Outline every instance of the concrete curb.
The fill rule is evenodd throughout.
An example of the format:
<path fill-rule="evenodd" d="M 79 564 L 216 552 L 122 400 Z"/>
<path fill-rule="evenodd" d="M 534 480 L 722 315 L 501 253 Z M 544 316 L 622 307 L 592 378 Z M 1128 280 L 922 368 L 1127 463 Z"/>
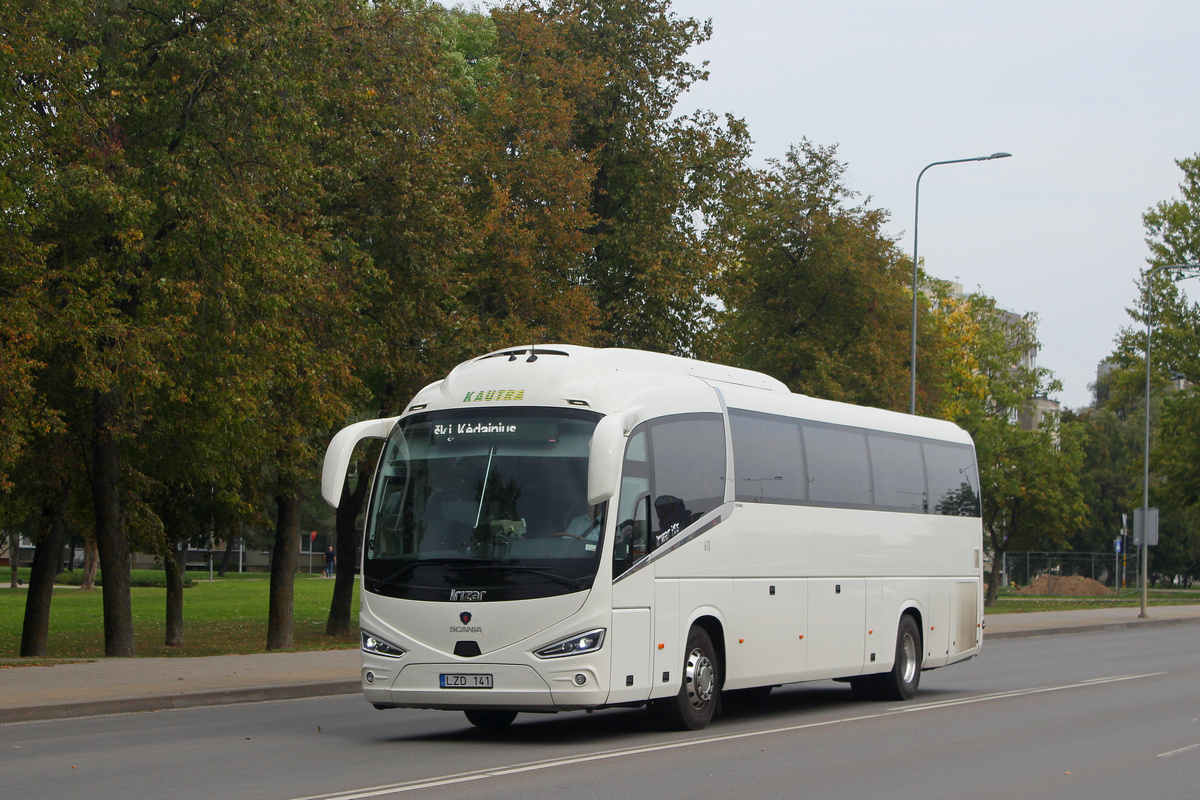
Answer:
<path fill-rule="evenodd" d="M 1171 618 L 1169 619 L 1153 619 L 1123 622 L 1051 628 L 1036 628 L 988 633 L 985 628 L 984 641 L 993 640 L 1028 638 L 1042 636 L 1110 631 L 1135 629 L 1142 627 L 1158 627 L 1170 625 L 1193 624 L 1200 623 L 1200 618 Z"/>

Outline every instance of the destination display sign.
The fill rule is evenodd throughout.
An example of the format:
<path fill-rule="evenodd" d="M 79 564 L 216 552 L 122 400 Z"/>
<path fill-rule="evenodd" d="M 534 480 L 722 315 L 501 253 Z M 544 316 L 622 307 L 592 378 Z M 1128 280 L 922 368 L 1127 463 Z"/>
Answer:
<path fill-rule="evenodd" d="M 430 428 L 434 444 L 441 445 L 512 441 L 529 442 L 551 442 L 557 440 L 558 428 L 557 420 L 514 417 L 510 418 L 488 419 L 446 420 L 433 423 Z"/>

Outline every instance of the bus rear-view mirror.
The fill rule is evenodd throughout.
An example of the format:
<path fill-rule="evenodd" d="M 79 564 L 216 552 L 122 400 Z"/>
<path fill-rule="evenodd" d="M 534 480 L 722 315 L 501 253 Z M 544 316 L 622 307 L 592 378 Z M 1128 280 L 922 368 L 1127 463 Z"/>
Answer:
<path fill-rule="evenodd" d="M 611 498 L 615 493 L 624 451 L 625 429 L 625 421 L 622 415 L 610 415 L 601 419 L 594 430 L 590 443 L 588 478 L 588 503 L 595 506 Z"/>
<path fill-rule="evenodd" d="M 323 465 L 321 489 L 323 499 L 331 506 L 335 508 L 339 506 L 346 475 L 353 452 L 358 443 L 365 439 L 386 439 L 398 417 L 370 420 L 353 424 L 339 431 L 333 438 L 328 447 Z"/>

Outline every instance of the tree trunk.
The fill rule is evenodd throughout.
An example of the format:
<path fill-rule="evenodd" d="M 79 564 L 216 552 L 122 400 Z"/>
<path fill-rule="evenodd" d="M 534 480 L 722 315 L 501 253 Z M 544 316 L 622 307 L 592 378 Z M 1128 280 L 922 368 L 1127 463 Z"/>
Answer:
<path fill-rule="evenodd" d="M 344 639 L 352 636 L 354 632 L 351 616 L 358 543 L 358 535 L 354 524 L 364 501 L 369 481 L 365 473 L 360 473 L 355 490 L 350 492 L 348 482 L 344 485 L 336 517 L 336 538 L 335 551 L 339 558 L 335 576 L 335 584 L 325 633 L 330 636 Z"/>
<path fill-rule="evenodd" d="M 94 539 L 85 540 L 84 547 L 84 559 L 81 571 L 81 590 L 88 591 L 94 590 L 95 586 L 95 581 L 99 564 L 97 549 Z"/>
<path fill-rule="evenodd" d="M 184 588 L 184 567 L 183 560 L 186 556 L 186 549 L 181 554 L 179 546 L 186 547 L 186 538 L 178 544 L 173 543 L 169 545 L 164 555 L 164 569 L 166 578 L 165 647 L 181 647 L 183 643 L 184 619 L 183 610 Z"/>
<path fill-rule="evenodd" d="M 36 543 L 27 596 L 20 649 L 20 657 L 45 657 L 47 649 L 52 593 L 65 530 L 61 509 L 47 507 L 42 528 Z"/>
<path fill-rule="evenodd" d="M 993 553 L 992 569 L 987 578 L 985 594 L 985 608 L 995 605 L 998 595 L 998 591 L 1001 574 L 1000 566 L 1004 555 L 1004 551 Z"/>
<path fill-rule="evenodd" d="M 10 574 L 10 588 L 16 589 L 19 585 L 19 554 L 20 534 L 15 528 L 9 532 Z"/>
<path fill-rule="evenodd" d="M 102 600 L 104 623 L 105 655 L 111 657 L 132 657 L 136 655 L 130 597 L 130 572 L 128 544 L 123 525 L 120 495 L 120 460 L 116 431 L 119 400 L 116 391 L 95 393 L 93 400 L 92 454 L 93 458 L 93 492 L 96 543 L 103 580 Z"/>
<path fill-rule="evenodd" d="M 269 595 L 268 626 L 266 650 L 290 649 L 294 642 L 294 579 L 298 564 L 299 546 L 299 517 L 300 503 L 298 485 L 281 485 L 276 499 L 277 515 L 274 547 L 272 556 Z"/>
<path fill-rule="evenodd" d="M 236 536 L 227 533 L 225 541 L 225 546 L 222 558 L 217 573 L 218 577 L 225 578 L 228 566 L 236 539 Z"/>

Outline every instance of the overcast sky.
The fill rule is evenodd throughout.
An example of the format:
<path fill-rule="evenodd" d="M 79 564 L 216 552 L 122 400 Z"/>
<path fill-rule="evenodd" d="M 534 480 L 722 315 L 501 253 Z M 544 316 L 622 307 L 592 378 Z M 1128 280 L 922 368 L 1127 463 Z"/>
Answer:
<path fill-rule="evenodd" d="M 1097 363 L 1110 353 L 1119 328 L 1132 324 L 1125 310 L 1135 300 L 1135 281 L 1148 256 L 1141 216 L 1152 204 L 1179 196 L 1180 171 L 1173 160 L 1200 153 L 1200 2 L 1189 1 L 1013 0 L 1002 3 L 920 0 L 673 0 L 675 14 L 713 20 L 713 38 L 691 55 L 709 62 L 710 78 L 683 98 L 680 113 L 706 108 L 745 119 L 755 143 L 755 162 L 780 157 L 803 136 L 820 145 L 836 144 L 848 186 L 892 213 L 889 231 L 911 255 L 916 177 L 927 163 L 1008 151 L 1010 159 L 933 167 L 920 182 L 919 254 L 931 274 L 989 294 L 1008 310 L 1039 315 L 1040 361 L 1065 384 L 1057 398 L 1070 408 L 1089 405 Z"/>

